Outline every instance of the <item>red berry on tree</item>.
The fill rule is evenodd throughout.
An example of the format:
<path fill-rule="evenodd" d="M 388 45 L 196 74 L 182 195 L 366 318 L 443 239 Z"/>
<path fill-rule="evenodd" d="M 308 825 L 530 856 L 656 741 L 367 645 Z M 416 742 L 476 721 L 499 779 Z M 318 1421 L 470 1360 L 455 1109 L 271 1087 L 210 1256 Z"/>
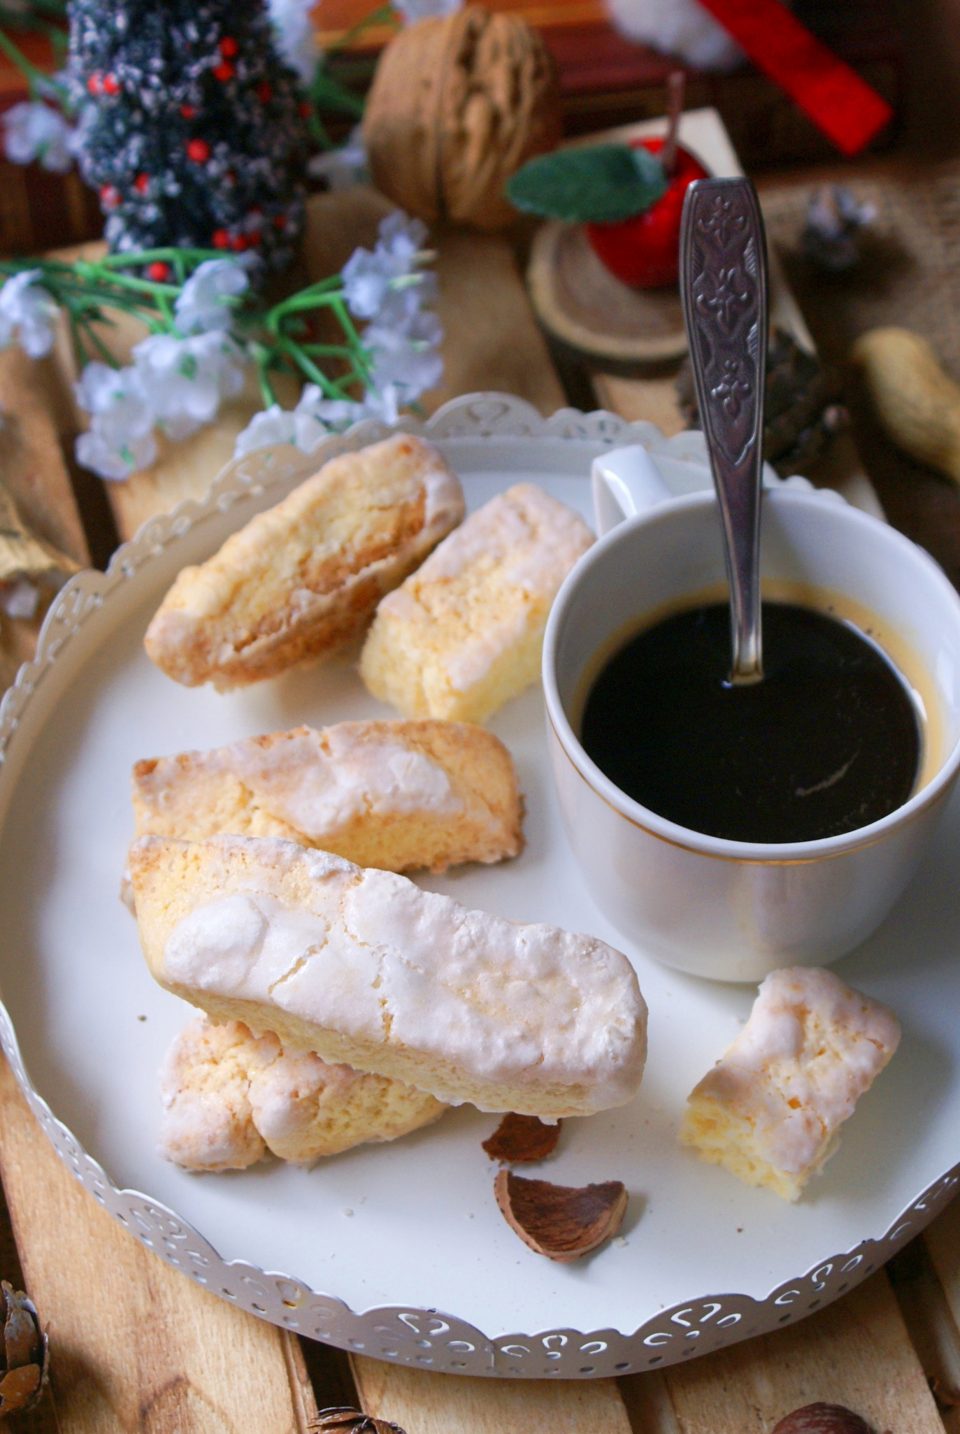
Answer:
<path fill-rule="evenodd" d="M 287 227 L 288 220 L 286 215 L 282 213 L 279 213 L 273 216 L 273 224 L 275 229 L 282 231 Z"/>
<path fill-rule="evenodd" d="M 246 250 L 249 246 L 249 240 L 247 236 L 243 234 L 238 234 L 233 236 L 230 242 L 230 246 L 234 251 L 241 252 Z"/>
<path fill-rule="evenodd" d="M 140 173 L 135 178 L 133 187 L 141 194 L 145 194 L 149 186 L 149 176 L 145 173 Z"/>
<path fill-rule="evenodd" d="M 99 191 L 99 196 L 101 204 L 106 208 L 114 208 L 120 201 L 120 197 L 119 193 L 115 187 L 111 185 L 103 185 Z"/>
<path fill-rule="evenodd" d="M 153 261 L 147 266 L 146 273 L 149 279 L 156 282 L 165 282 L 170 276 L 170 267 L 166 262 L 160 261 Z"/>
<path fill-rule="evenodd" d="M 102 93 L 103 83 L 101 72 L 94 72 L 87 78 L 87 90 L 92 95 L 96 95 Z"/>
<path fill-rule="evenodd" d="M 220 52 L 224 57 L 231 58 L 235 57 L 238 52 L 238 44 L 235 38 L 231 36 L 223 36 L 219 42 L 219 47 Z"/>
<path fill-rule="evenodd" d="M 264 81 L 258 85 L 256 92 L 257 97 L 262 104 L 268 104 L 273 97 L 273 89 L 269 82 Z"/>
<path fill-rule="evenodd" d="M 120 92 L 121 86 L 116 78 L 113 74 L 109 73 L 102 78 L 102 88 L 103 92 L 109 95 L 115 95 Z"/>
<path fill-rule="evenodd" d="M 306 118 L 310 118 L 313 112 L 313 105 L 308 101 L 302 101 L 298 107 L 301 117 Z"/>
<path fill-rule="evenodd" d="M 188 158 L 197 163 L 205 163 L 209 160 L 211 153 L 211 149 L 209 143 L 202 139 L 195 138 L 188 141 L 186 148 Z"/>
<path fill-rule="evenodd" d="M 188 103 L 184 103 L 180 107 L 181 116 L 185 119 L 189 120 L 194 118 L 197 113 L 196 107 Z"/>
<path fill-rule="evenodd" d="M 212 236 L 212 246 L 219 249 L 226 249 L 231 247 L 231 239 L 229 233 L 226 229 L 220 228 L 215 230 Z"/>
<path fill-rule="evenodd" d="M 229 61 L 224 61 L 213 68 L 212 72 L 215 78 L 221 83 L 225 83 L 231 79 L 235 73 L 235 68 Z"/>

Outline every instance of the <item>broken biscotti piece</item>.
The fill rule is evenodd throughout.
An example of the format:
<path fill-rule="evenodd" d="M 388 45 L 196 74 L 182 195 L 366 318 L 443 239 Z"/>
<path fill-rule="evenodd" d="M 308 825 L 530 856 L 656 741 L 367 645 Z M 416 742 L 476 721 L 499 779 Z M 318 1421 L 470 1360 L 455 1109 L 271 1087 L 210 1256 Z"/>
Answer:
<path fill-rule="evenodd" d="M 567 572 L 594 539 L 578 514 L 531 483 L 520 483 L 498 495 L 467 518 L 403 584 L 380 603 L 361 655 L 361 675 L 371 693 L 408 716 L 426 716 L 481 721 L 538 678 L 544 629 L 551 604 Z"/>
<path fill-rule="evenodd" d="M 256 1037 L 240 1021 L 217 1025 L 198 1015 L 177 1037 L 167 1053 L 161 1073 L 162 1115 L 160 1137 L 160 1154 L 188 1170 L 216 1171 L 245 1168 L 271 1153 L 289 1162 L 309 1163 L 365 1143 L 393 1140 L 438 1119 L 446 1108 L 432 1097 L 401 1083 L 358 1072 L 342 1064 L 332 1065 L 311 1054 L 287 1054 L 274 1034 Z"/>
<path fill-rule="evenodd" d="M 820 1170 L 839 1143 L 838 1128 L 853 1114 L 857 1101 L 894 1054 L 900 1038 L 899 1022 L 888 1008 L 851 988 L 827 969 L 800 967 L 775 971 L 764 979 L 747 1024 L 716 1065 L 691 1092 L 680 1132 L 681 1141 L 694 1147 L 704 1160 L 722 1165 L 747 1184 L 767 1187 L 788 1200 L 796 1200 L 809 1177 Z"/>
<path fill-rule="evenodd" d="M 429 721 L 347 721 L 318 731 L 306 727 L 238 741 L 220 748 L 137 762 L 133 771 L 133 800 L 137 835 L 148 833 L 197 840 L 220 833 L 282 837 L 333 852 L 359 865 L 399 871 L 420 867 L 440 872 L 455 864 L 471 861 L 490 863 L 516 855 L 522 848 L 522 804 L 512 759 L 502 743 L 483 728 L 470 724 Z"/>
<path fill-rule="evenodd" d="M 324 657 L 363 631 L 382 595 L 396 586 L 462 518 L 464 506 L 459 480 L 432 445 L 410 435 L 400 435 L 330 460 L 274 507 L 254 517 L 203 564 L 182 570 L 150 624 L 145 637 L 146 654 L 168 675 L 189 687 L 211 681 L 220 691 L 271 677 L 304 660 Z"/>
<path fill-rule="evenodd" d="M 335 856 L 278 839 L 222 836 L 196 843 L 147 836 L 133 842 L 129 862 L 141 941 L 150 970 L 160 984 L 205 1010 L 216 1020 L 241 1020 L 256 1032 L 274 1031 L 285 1047 L 406 1082 L 448 1104 L 472 1103 L 483 1110 L 557 1117 L 586 1114 L 629 1101 L 640 1083 L 645 1053 L 646 1007 L 627 957 L 600 941 L 545 925 L 522 925 L 464 907 L 446 896 L 424 891 L 400 875 L 356 866 Z"/>

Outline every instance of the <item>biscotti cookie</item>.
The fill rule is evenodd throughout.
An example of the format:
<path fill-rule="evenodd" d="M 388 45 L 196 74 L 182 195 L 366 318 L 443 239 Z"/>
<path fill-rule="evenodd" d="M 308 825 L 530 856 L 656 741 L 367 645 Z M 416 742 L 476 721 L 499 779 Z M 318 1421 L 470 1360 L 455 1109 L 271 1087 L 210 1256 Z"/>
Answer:
<path fill-rule="evenodd" d="M 161 1073 L 162 1114 L 159 1146 L 161 1155 L 184 1168 L 197 1171 L 218 1171 L 246 1168 L 271 1153 L 284 1160 L 305 1165 L 364 1143 L 390 1141 L 437 1120 L 446 1108 L 434 1098 L 401 1083 L 325 1062 L 313 1054 L 287 1054 L 274 1034 L 256 1037 L 241 1022 L 213 1023 L 199 1015 L 176 1037 L 166 1056 Z"/>
<path fill-rule="evenodd" d="M 471 1103 L 484 1110 L 552 1117 L 585 1114 L 629 1101 L 640 1083 L 645 1053 L 646 1011 L 635 973 L 624 955 L 596 939 L 541 925 L 519 925 L 422 890 L 401 875 L 358 867 L 330 854 L 277 839 L 223 836 L 196 843 L 147 836 L 133 842 L 129 860 L 142 948 L 155 980 L 219 1020 L 239 1019 L 256 1032 L 274 1031 L 285 1047 L 406 1082 L 448 1104 Z"/>
<path fill-rule="evenodd" d="M 133 769 L 133 798 L 136 832 L 198 840 L 220 833 L 281 837 L 334 852 L 357 864 L 397 871 L 423 867 L 440 873 L 452 865 L 472 861 L 491 863 L 515 855 L 522 849 L 522 804 L 513 762 L 505 746 L 488 731 L 472 724 L 429 721 L 349 721 L 318 730 L 305 727 L 243 740 L 209 751 L 196 751 L 138 762 Z"/>
<path fill-rule="evenodd" d="M 396 586 L 462 518 L 464 506 L 459 480 L 432 445 L 410 435 L 397 436 L 329 461 L 273 508 L 257 515 L 203 564 L 182 570 L 150 624 L 145 639 L 146 654 L 167 674 L 188 687 L 209 682 L 222 690 L 269 678 L 302 661 L 323 657 L 364 631 L 381 596 Z"/>
<path fill-rule="evenodd" d="M 408 716 L 482 721 L 538 678 L 544 629 L 551 604 L 568 570 L 593 541 L 593 534 L 576 513 L 532 484 L 520 483 L 495 497 L 465 520 L 403 584 L 381 602 L 363 648 L 359 671 L 370 692 Z"/>
<path fill-rule="evenodd" d="M 766 1187 L 788 1200 L 797 1200 L 807 1180 L 821 1168 L 839 1144 L 839 1128 L 897 1049 L 900 1025 L 890 1009 L 850 987 L 827 969 L 800 967 L 776 971 L 764 979 L 746 1026 L 719 1061 L 690 1094 L 679 1137 L 709 1162 L 720 1164 L 748 1184 Z"/>

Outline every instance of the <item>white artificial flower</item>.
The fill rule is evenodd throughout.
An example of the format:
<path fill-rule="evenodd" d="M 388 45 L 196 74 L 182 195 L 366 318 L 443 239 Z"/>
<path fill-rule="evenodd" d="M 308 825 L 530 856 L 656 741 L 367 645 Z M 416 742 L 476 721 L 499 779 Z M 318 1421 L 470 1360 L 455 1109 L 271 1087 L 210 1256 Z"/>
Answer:
<path fill-rule="evenodd" d="M 268 0 L 268 8 L 277 39 L 277 47 L 284 62 L 297 73 L 302 83 L 307 87 L 313 78 L 319 58 L 319 53 L 309 16 L 317 0 Z"/>
<path fill-rule="evenodd" d="M 323 180 L 330 191 L 342 191 L 368 178 L 368 161 L 361 126 L 357 124 L 342 146 L 315 154 L 308 162 L 307 169 L 311 178 Z"/>
<path fill-rule="evenodd" d="M 421 319 L 423 304 L 434 300 L 438 293 L 438 283 L 436 274 L 432 272 L 418 272 L 390 286 L 375 313 L 375 319 L 378 325 L 406 330 Z"/>
<path fill-rule="evenodd" d="M 155 334 L 141 341 L 133 350 L 134 364 L 159 422 L 168 436 L 174 439 L 185 437 L 216 417 L 222 400 L 238 395 L 244 384 L 244 355 L 238 345 L 225 333 L 214 330 L 182 338 L 167 334 Z"/>
<path fill-rule="evenodd" d="M 306 414 L 317 419 L 329 427 L 339 429 L 364 417 L 364 409 L 361 403 L 346 399 L 331 399 L 326 397 L 317 385 L 307 384 L 303 390 L 294 411 L 298 414 Z"/>
<path fill-rule="evenodd" d="M 154 431 L 156 415 L 139 373 L 134 367 L 115 368 L 100 362 L 86 364 L 74 389 L 78 403 L 91 417 L 90 430 L 78 438 L 75 449 L 78 462 L 107 479 L 122 479 L 151 463 L 157 454 Z"/>
<path fill-rule="evenodd" d="M 156 415 L 144 387 L 141 376 L 133 367 L 115 368 L 100 362 L 86 364 L 74 389 L 78 404 L 93 417 L 93 427 L 109 442 L 119 447 L 130 441 L 142 438 L 152 430 L 156 421 Z"/>
<path fill-rule="evenodd" d="M 70 144 L 73 157 L 78 158 L 87 153 L 93 140 L 93 132 L 100 121 L 101 115 L 100 106 L 88 96 L 80 101 L 74 115 L 74 128 L 71 132 Z"/>
<path fill-rule="evenodd" d="M 415 277 L 415 265 L 427 235 L 426 227 L 419 220 L 411 219 L 397 209 L 386 217 L 379 226 L 377 243 L 373 250 L 358 247 L 342 269 L 344 298 L 350 311 L 358 318 L 372 318 L 377 315 L 391 292 L 403 289 Z M 418 283 L 423 276 L 416 275 Z"/>
<path fill-rule="evenodd" d="M 204 261 L 186 281 L 174 304 L 178 331 L 187 336 L 203 332 L 229 329 L 232 321 L 232 307 L 228 301 L 246 292 L 249 287 L 248 275 L 236 260 L 226 258 Z"/>
<path fill-rule="evenodd" d="M 394 6 L 403 19 L 405 24 L 411 24 L 422 19 L 453 14 L 461 8 L 462 0 L 393 0 Z"/>
<path fill-rule="evenodd" d="M 38 586 L 27 577 L 19 577 L 12 581 L 0 583 L 0 608 L 7 617 L 13 619 L 31 619 L 35 616 L 39 602 L 40 594 Z"/>
<path fill-rule="evenodd" d="M 16 338 L 20 345 L 31 358 L 38 358 L 48 354 L 54 343 L 54 326 L 57 316 L 57 305 L 45 288 L 35 282 L 41 275 L 41 271 L 34 269 L 21 271 L 7 278 L 0 289 L 0 348 L 4 347 Z"/>
<path fill-rule="evenodd" d="M 362 318 L 370 318 L 376 314 L 390 288 L 395 266 L 389 256 L 378 250 L 369 250 L 361 247 L 355 250 L 343 268 L 342 275 L 345 302 L 353 315 Z"/>
<path fill-rule="evenodd" d="M 101 433 L 92 428 L 89 432 L 80 435 L 76 441 L 75 450 L 77 461 L 83 466 L 97 473 L 100 477 L 111 480 L 125 479 L 133 473 L 149 466 L 156 457 L 156 444 L 152 432 L 118 447 L 113 444 Z"/>
<path fill-rule="evenodd" d="M 395 384 L 386 383 L 381 387 L 369 387 L 365 395 L 364 408 L 369 416 L 378 418 L 391 425 L 397 421 L 404 396 Z"/>
<path fill-rule="evenodd" d="M 382 390 L 391 384 L 401 391 L 407 404 L 429 389 L 435 389 L 443 374 L 443 359 L 432 344 L 413 342 L 405 334 L 397 333 L 396 328 L 382 328 L 370 326 L 363 335 L 363 347 L 370 351 L 373 362 L 373 372 L 369 382 L 373 389 Z"/>
<path fill-rule="evenodd" d="M 44 169 L 62 174 L 72 167 L 74 150 L 74 131 L 60 112 L 36 99 L 17 103 L 4 113 L 2 118 L 5 134 L 5 151 L 7 158 L 18 164 L 26 164 L 38 161 Z"/>
<path fill-rule="evenodd" d="M 442 327 L 434 314 L 422 313 L 413 318 L 404 328 L 389 327 L 379 323 L 371 323 L 363 333 L 363 344 L 371 355 L 373 367 L 370 383 L 373 389 L 380 391 L 391 385 L 397 385 L 407 403 L 439 383 L 444 365 L 438 348 L 442 338 Z"/>
<path fill-rule="evenodd" d="M 259 448 L 280 444 L 291 444 L 307 454 L 328 436 L 329 431 L 324 424 L 310 413 L 283 409 L 275 403 L 265 411 L 258 412 L 247 426 L 236 438 L 234 456 L 239 457 Z"/>
<path fill-rule="evenodd" d="M 417 253 L 423 249 L 428 233 L 426 226 L 420 219 L 412 218 L 399 209 L 395 209 L 382 220 L 378 228 L 378 248 L 382 248 L 407 269 L 411 267 Z"/>

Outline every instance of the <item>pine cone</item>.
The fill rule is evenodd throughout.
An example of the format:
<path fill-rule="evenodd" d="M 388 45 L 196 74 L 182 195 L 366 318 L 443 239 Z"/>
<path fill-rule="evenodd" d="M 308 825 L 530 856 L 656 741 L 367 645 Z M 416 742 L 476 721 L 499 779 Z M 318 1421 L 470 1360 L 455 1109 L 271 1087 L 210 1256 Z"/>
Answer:
<path fill-rule="evenodd" d="M 835 376 L 823 368 L 816 356 L 801 348 L 789 333 L 777 328 L 771 336 L 768 354 L 765 399 L 764 457 L 782 477 L 797 472 L 820 455 L 830 436 L 846 425 L 847 415 L 840 401 L 839 386 Z M 699 427 L 699 414 L 691 367 L 687 358 L 676 379 L 678 401 L 688 427 Z"/>
<path fill-rule="evenodd" d="M 47 1382 L 49 1358 L 47 1337 L 41 1329 L 35 1304 L 22 1292 L 15 1291 L 6 1280 L 0 1283 L 0 1299 L 3 1311 L 3 1373 L 0 1379 L 0 1418 L 32 1408 L 39 1400 Z"/>
<path fill-rule="evenodd" d="M 330 1407 L 320 1411 L 315 1419 L 311 1421 L 310 1428 L 320 1434 L 405 1434 L 397 1424 L 368 1415 L 358 1410 L 347 1407 Z"/>

